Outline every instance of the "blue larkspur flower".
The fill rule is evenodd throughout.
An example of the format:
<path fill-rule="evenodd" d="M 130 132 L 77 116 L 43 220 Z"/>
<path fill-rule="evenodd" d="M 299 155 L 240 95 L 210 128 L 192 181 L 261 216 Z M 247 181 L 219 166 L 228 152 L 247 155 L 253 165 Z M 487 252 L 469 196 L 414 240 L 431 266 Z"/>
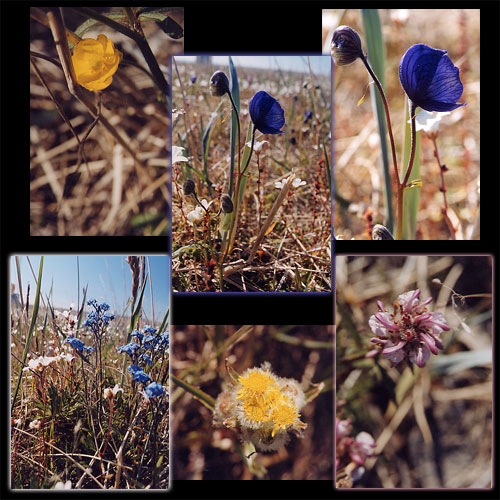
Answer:
<path fill-rule="evenodd" d="M 463 92 L 463 86 L 459 77 L 459 69 L 454 66 L 446 51 L 432 48 L 424 44 L 417 44 L 409 48 L 402 58 L 399 67 L 399 77 L 402 85 L 410 100 L 416 105 L 428 111 L 447 112 L 466 104 L 456 104 Z"/>
<path fill-rule="evenodd" d="M 284 111 L 283 109 L 277 100 L 264 91 L 259 91 L 251 98 L 249 105 L 249 110 L 252 121 L 257 129 L 264 134 L 281 134 L 285 132 L 279 130 L 285 125 Z"/>
<path fill-rule="evenodd" d="M 152 382 L 147 386 L 145 388 L 146 395 L 149 397 L 154 397 L 161 396 L 165 394 L 165 390 L 163 386 L 160 384 L 156 382 Z"/>

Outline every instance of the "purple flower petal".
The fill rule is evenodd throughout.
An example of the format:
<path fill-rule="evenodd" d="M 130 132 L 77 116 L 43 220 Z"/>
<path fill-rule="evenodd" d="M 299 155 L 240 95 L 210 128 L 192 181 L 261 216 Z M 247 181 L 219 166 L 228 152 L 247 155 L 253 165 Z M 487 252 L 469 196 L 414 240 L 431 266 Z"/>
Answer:
<path fill-rule="evenodd" d="M 398 344 L 388 347 L 384 348 L 382 352 L 384 354 L 388 354 L 393 353 L 401 349 L 405 346 L 407 342 L 403 340 L 401 340 Z"/>
<path fill-rule="evenodd" d="M 399 327 L 393 322 L 389 313 L 377 313 L 374 315 L 377 320 L 390 331 L 396 331 Z"/>
<path fill-rule="evenodd" d="M 441 112 L 453 110 L 466 104 L 456 104 L 463 92 L 463 86 L 459 77 L 459 69 L 453 65 L 446 51 L 432 48 L 424 44 L 417 44 L 409 48 L 402 58 L 399 67 L 399 78 L 404 89 L 411 101 L 418 106 L 428 111 L 436 111 Z"/>
<path fill-rule="evenodd" d="M 429 335 L 425 333 L 421 332 L 420 336 L 433 354 L 437 355 L 438 354 L 438 350 L 435 343 L 434 338 Z"/>
<path fill-rule="evenodd" d="M 402 307 L 403 305 L 403 310 L 404 312 L 408 312 L 412 309 L 413 301 L 418 298 L 421 292 L 419 288 L 416 290 L 410 291 L 402 294 L 398 297 L 397 301 Z"/>
<path fill-rule="evenodd" d="M 252 121 L 257 129 L 264 134 L 281 134 L 285 132 L 279 130 L 285 125 L 284 111 L 277 100 L 264 91 L 258 91 L 252 98 L 249 104 L 249 110 Z"/>
<path fill-rule="evenodd" d="M 410 354 L 410 361 L 415 364 L 421 368 L 423 368 L 430 356 L 430 352 L 426 344 L 422 343 L 419 347 L 413 350 Z"/>

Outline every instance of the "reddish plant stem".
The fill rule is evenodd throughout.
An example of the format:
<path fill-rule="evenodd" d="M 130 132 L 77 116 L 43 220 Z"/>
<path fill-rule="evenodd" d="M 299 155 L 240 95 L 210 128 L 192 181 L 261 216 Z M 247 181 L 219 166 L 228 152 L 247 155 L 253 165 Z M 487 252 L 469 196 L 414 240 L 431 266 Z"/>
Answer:
<path fill-rule="evenodd" d="M 447 191 L 445 183 L 444 174 L 448 169 L 445 165 L 441 164 L 436 139 L 437 135 L 433 132 L 430 137 L 434 147 L 434 155 L 437 161 L 439 168 L 441 181 L 441 185 L 440 190 L 443 195 L 443 203 L 444 205 L 442 211 L 443 215 L 451 236 L 452 240 L 456 240 L 456 231 L 448 215 L 448 206 L 446 193 Z"/>

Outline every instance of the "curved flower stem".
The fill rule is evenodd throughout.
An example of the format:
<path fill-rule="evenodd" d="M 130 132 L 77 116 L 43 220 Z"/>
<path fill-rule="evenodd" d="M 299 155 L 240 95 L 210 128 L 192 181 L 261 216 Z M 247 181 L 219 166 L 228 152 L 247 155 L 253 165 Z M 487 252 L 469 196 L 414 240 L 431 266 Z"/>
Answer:
<path fill-rule="evenodd" d="M 397 215 L 397 240 L 401 240 L 403 231 L 403 204 L 404 192 L 407 186 L 407 183 L 410 176 L 414 161 L 416 149 L 416 124 L 415 120 L 416 104 L 409 99 L 411 126 L 411 151 L 408 165 L 404 179 L 398 186 Z"/>
<path fill-rule="evenodd" d="M 395 145 L 393 136 L 391 123 L 389 109 L 386 97 L 381 84 L 377 77 L 373 71 L 365 55 L 360 56 L 360 57 L 378 89 L 382 99 L 384 107 L 388 129 L 389 136 L 391 145 L 392 155 L 395 177 L 399 185 L 399 175 L 398 171 L 396 154 L 395 149 Z"/>

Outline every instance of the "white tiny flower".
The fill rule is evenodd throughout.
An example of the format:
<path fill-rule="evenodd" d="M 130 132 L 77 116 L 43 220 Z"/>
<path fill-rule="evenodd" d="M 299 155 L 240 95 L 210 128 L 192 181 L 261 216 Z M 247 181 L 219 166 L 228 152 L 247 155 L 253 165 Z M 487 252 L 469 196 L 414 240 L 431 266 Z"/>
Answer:
<path fill-rule="evenodd" d="M 444 116 L 452 114 L 449 112 L 429 112 L 422 109 L 416 116 L 416 130 L 418 131 L 422 130 L 428 133 L 432 133 L 436 132 L 439 128 L 439 123 Z M 410 119 L 407 123 L 411 123 Z"/>
<path fill-rule="evenodd" d="M 265 141 L 255 141 L 254 144 L 254 151 L 256 152 L 260 152 L 264 144 L 269 142 L 264 140 Z M 251 147 L 251 141 L 250 141 L 245 144 L 249 147 L 250 149 Z"/>
<path fill-rule="evenodd" d="M 32 429 L 40 429 L 41 425 L 41 420 L 38 419 L 31 422 L 30 421 L 29 428 Z"/>
<path fill-rule="evenodd" d="M 60 490 L 63 489 L 70 489 L 72 488 L 72 484 L 70 480 L 69 480 L 64 483 L 60 481 L 55 484 L 54 489 Z"/>
<path fill-rule="evenodd" d="M 174 164 L 178 162 L 186 162 L 189 160 L 188 159 L 185 155 L 185 148 L 180 147 L 176 146 L 172 146 L 172 164 Z"/>
<path fill-rule="evenodd" d="M 204 214 L 204 210 L 200 207 L 196 207 L 194 210 L 190 211 L 187 215 L 188 222 L 192 225 L 195 225 L 199 223 L 203 220 Z"/>
<path fill-rule="evenodd" d="M 297 188 L 301 186 L 306 185 L 306 181 L 301 180 L 301 179 L 297 177 L 292 181 L 292 186 L 293 188 Z M 283 188 L 288 181 L 289 177 L 286 178 L 280 181 L 276 181 L 275 184 L 275 188 L 279 189 L 283 189 Z"/>
<path fill-rule="evenodd" d="M 187 215 L 188 222 L 192 225 L 198 224 L 198 223 L 202 221 L 206 213 L 201 206 L 197 206 L 194 210 L 190 211 Z M 207 200 L 203 199 L 200 202 L 203 207 L 207 210 L 213 202 L 207 202 Z"/>
<path fill-rule="evenodd" d="M 113 389 L 109 388 L 105 388 L 103 392 L 103 394 L 104 398 L 109 399 L 116 397 L 117 393 L 120 391 L 124 392 L 123 391 L 123 389 L 119 387 L 119 384 L 116 384 Z"/>
<path fill-rule="evenodd" d="M 404 23 L 408 20 L 409 16 L 409 10 L 407 9 L 397 9 L 391 13 L 391 19 L 396 22 Z"/>
<path fill-rule="evenodd" d="M 179 109 L 176 108 L 172 109 L 172 120 L 174 121 L 179 115 L 184 114 L 185 114 L 185 110 L 183 109 Z"/>

